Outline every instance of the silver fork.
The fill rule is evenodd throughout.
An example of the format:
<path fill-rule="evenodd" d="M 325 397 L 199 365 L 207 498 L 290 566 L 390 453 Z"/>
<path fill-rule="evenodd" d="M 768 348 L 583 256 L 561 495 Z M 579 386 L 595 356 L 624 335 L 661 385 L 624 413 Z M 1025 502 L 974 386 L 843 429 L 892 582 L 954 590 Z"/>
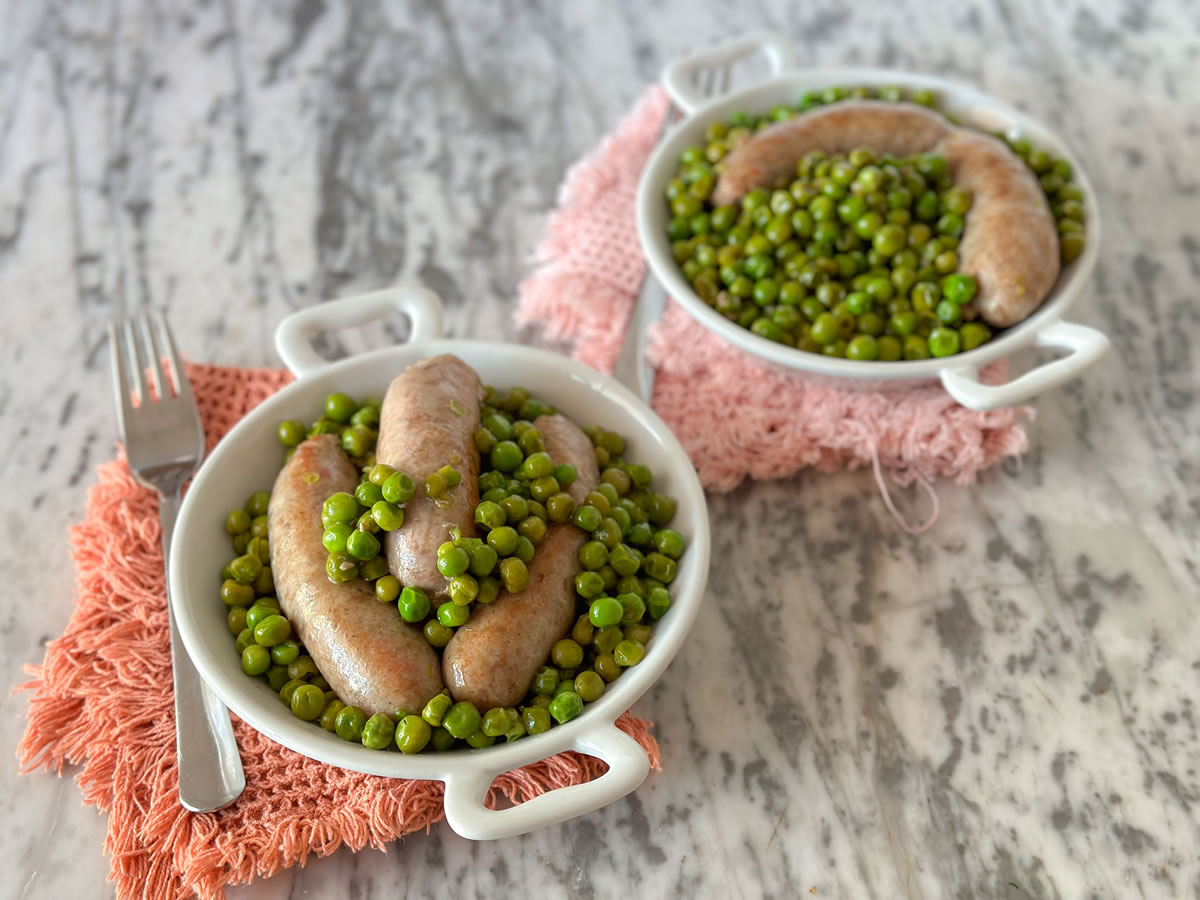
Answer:
<path fill-rule="evenodd" d="M 164 567 L 167 571 L 171 538 L 185 481 L 196 471 L 204 456 L 204 433 L 190 385 L 182 370 L 166 320 L 161 313 L 109 325 L 109 338 L 120 435 L 132 473 L 140 483 L 158 492 Z M 201 678 L 185 649 L 177 628 L 168 584 L 167 603 L 172 661 L 180 802 L 192 812 L 208 812 L 227 806 L 243 792 L 246 782 L 228 711 Z M 164 357 L 172 380 L 167 381 L 161 364 Z M 147 389 L 146 370 L 155 396 Z"/>
<path fill-rule="evenodd" d="M 649 404 L 652 398 L 654 379 L 654 371 L 645 358 L 649 329 L 661 318 L 666 298 L 665 290 L 651 274 L 647 267 L 622 344 L 614 371 L 615 377 Z M 702 93 L 708 97 L 725 93 L 729 87 L 732 68 L 728 65 L 700 70 L 695 77 Z M 659 134 L 659 142 L 681 115 L 679 109 L 673 106 Z"/>

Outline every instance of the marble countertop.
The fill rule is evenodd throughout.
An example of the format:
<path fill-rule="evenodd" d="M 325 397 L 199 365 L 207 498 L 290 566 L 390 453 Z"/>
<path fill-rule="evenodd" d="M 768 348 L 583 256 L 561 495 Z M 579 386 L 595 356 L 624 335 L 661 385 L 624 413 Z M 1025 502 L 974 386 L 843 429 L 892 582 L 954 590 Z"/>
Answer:
<path fill-rule="evenodd" d="M 906 536 L 891 521 L 867 473 L 803 475 L 710 498 L 715 549 L 707 611 L 672 667 L 635 710 L 656 722 L 666 768 L 624 801 L 551 830 L 493 844 L 470 844 L 442 826 L 376 852 L 340 853 L 230 895 L 238 897 L 534 897 L 1157 898 L 1199 896 L 1200 626 L 1189 605 L 1200 595 L 1200 226 L 1196 217 L 1200 150 L 1200 11 L 1188 0 L 1150 2 L 823 3 L 401 4 L 268 3 L 39 4 L 0 2 L 0 405 L 3 565 L 10 586 L 0 618 L 0 678 L 11 685 L 67 622 L 74 592 L 65 529 L 80 517 L 94 467 L 114 452 L 104 327 L 120 312 L 165 306 L 184 351 L 194 359 L 237 365 L 278 365 L 269 337 L 283 314 L 321 299 L 417 277 L 444 296 L 452 333 L 522 339 L 509 322 L 516 292 L 565 168 L 609 130 L 668 59 L 751 26 L 791 35 L 805 64 L 867 63 L 931 71 L 970 81 L 1055 125 L 1078 152 L 1103 199 L 1104 249 L 1094 282 L 1071 315 L 1112 335 L 1113 353 L 1081 381 L 1039 398 L 1025 459 L 988 473 L 971 489 L 940 485 L 941 521 L 925 536 Z M 0 896 L 107 898 L 104 816 L 84 806 L 71 778 L 17 774 L 13 760 L 27 701 L 0 700 Z M 914 516 L 925 502 L 915 495 L 899 501 Z"/>

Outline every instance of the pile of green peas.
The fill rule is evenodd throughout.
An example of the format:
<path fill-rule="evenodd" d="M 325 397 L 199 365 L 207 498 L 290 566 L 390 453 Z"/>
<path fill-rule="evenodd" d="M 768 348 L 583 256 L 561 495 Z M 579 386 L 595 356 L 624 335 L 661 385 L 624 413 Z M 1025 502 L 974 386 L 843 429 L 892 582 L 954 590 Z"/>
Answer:
<path fill-rule="evenodd" d="M 987 343 L 993 332 L 982 322 L 964 322 L 964 309 L 978 290 L 973 276 L 958 271 L 957 248 L 973 198 L 953 185 L 945 159 L 932 153 L 897 159 L 861 147 L 845 155 L 807 154 L 797 162 L 796 179 L 771 191 L 751 190 L 738 206 L 714 207 L 709 201 L 727 153 L 755 131 L 821 105 L 864 96 L 936 107 L 938 99 L 929 91 L 906 92 L 900 88 L 832 88 L 804 95 L 796 107 L 779 106 L 759 118 L 741 112 L 707 127 L 706 144 L 685 149 L 677 175 L 664 191 L 672 215 L 667 230 L 674 258 L 699 297 L 730 320 L 767 339 L 810 352 L 858 360 L 915 360 L 953 355 Z M 1062 259 L 1068 264 L 1082 252 L 1085 236 L 1082 191 L 1072 183 L 1071 164 L 1032 147 L 1026 139 L 1014 139 L 1008 144 L 1037 175 L 1058 223 Z"/>
<path fill-rule="evenodd" d="M 590 535 L 578 554 L 583 571 L 576 577 L 577 619 L 568 635 L 554 644 L 546 664 L 538 669 L 522 705 L 483 711 L 442 691 L 418 711 L 399 710 L 371 715 L 340 700 L 294 636 L 275 596 L 271 577 L 267 510 L 270 492 L 260 490 L 227 516 L 225 526 L 238 556 L 223 567 L 221 594 L 244 673 L 265 680 L 296 716 L 368 748 L 413 753 L 465 746 L 480 748 L 542 732 L 576 718 L 627 668 L 642 662 L 656 622 L 671 608 L 670 586 L 685 548 L 683 535 L 668 527 L 677 506 L 671 497 L 654 491 L 651 470 L 625 459 L 622 436 L 596 427 L 587 429 L 601 474 L 600 484 L 578 506 L 565 490 L 577 477 L 574 467 L 552 461 L 532 420 L 555 411 L 519 387 L 502 394 L 489 386 L 481 410 L 481 427 L 474 438 L 481 455 L 480 501 L 474 514 L 482 539 L 453 534 L 438 550 L 438 569 L 450 582 L 450 600 L 433 610 L 428 596 L 418 588 L 401 586 L 368 538 L 403 525 L 404 505 L 418 493 L 413 478 L 375 461 L 379 402 L 368 399 L 359 404 L 340 392 L 326 397 L 325 414 L 308 428 L 296 420 L 279 424 L 279 437 L 289 451 L 310 435 L 335 432 L 363 475 L 356 492 L 331 495 L 322 508 L 328 575 L 337 583 L 359 577 L 372 582 L 379 601 L 393 603 L 407 623 L 422 624 L 427 642 L 442 649 L 476 603 L 493 602 L 501 587 L 515 594 L 529 585 L 528 566 L 550 525 L 569 523 Z M 450 464 L 425 478 L 424 494 L 436 502 L 461 482 Z M 373 431 L 360 443 L 345 433 L 361 426 Z"/>

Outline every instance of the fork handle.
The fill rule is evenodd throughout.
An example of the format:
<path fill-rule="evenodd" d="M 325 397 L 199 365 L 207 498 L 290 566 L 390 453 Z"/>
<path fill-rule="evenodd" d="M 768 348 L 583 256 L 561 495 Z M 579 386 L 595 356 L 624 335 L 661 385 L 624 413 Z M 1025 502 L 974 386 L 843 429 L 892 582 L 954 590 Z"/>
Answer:
<path fill-rule="evenodd" d="M 240 796 L 245 787 L 245 777 L 228 710 L 201 678 L 186 650 L 175 622 L 173 602 L 167 586 L 167 603 L 172 661 L 180 803 L 192 812 L 210 812 L 227 806 Z M 180 503 L 180 492 L 176 491 L 171 495 L 160 494 L 160 516 L 164 570 L 167 566 L 172 534 Z"/>

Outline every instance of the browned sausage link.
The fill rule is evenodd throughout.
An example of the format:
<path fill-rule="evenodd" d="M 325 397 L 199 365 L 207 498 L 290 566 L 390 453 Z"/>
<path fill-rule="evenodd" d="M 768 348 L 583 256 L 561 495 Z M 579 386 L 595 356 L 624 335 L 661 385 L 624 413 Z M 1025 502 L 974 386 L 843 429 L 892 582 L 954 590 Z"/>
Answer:
<path fill-rule="evenodd" d="M 973 201 L 958 250 L 961 269 L 977 278 L 978 290 L 973 306 L 987 323 L 997 327 L 1007 327 L 1021 321 L 1033 312 L 1048 295 L 1058 277 L 1060 255 L 1055 220 L 1039 184 L 1026 165 L 1003 142 L 986 135 L 956 130 L 933 149 L 947 158 L 956 186 L 972 191 Z"/>
<path fill-rule="evenodd" d="M 383 400 L 376 460 L 408 473 L 418 484 L 418 493 L 405 507 L 405 521 L 401 528 L 387 534 L 384 542 L 390 570 L 405 586 L 419 587 L 436 599 L 447 596 L 447 582 L 436 567 L 436 549 L 457 526 L 467 538 L 474 535 L 474 510 L 478 502 L 479 456 L 474 444 L 474 433 L 479 426 L 479 409 L 484 390 L 476 371 L 453 355 L 442 355 L 414 363 L 392 382 Z M 422 483 L 426 476 L 449 463 L 461 473 L 461 484 L 450 491 L 446 500 L 434 502 L 424 497 Z"/>
<path fill-rule="evenodd" d="M 443 678 L 457 701 L 471 701 L 480 710 L 515 706 L 526 694 L 537 668 L 544 664 L 554 643 L 566 634 L 574 621 L 575 601 L 574 577 L 581 570 L 577 553 L 588 536 L 572 524 L 553 525 L 538 546 L 530 570 L 530 587 L 518 594 L 503 593 L 489 605 L 476 608 L 467 624 L 458 628 L 443 654 Z M 556 463 L 568 463 L 576 467 L 577 479 L 569 489 L 578 500 L 597 485 L 598 473 L 592 443 L 572 421 L 558 415 L 539 417 L 534 424 L 542 434 L 546 449 Z"/>
<path fill-rule="evenodd" d="M 918 105 L 865 100 L 840 102 L 765 128 L 728 154 L 713 194 L 714 206 L 735 204 L 750 190 L 760 187 L 772 187 L 795 178 L 797 161 L 807 152 L 843 153 L 859 147 L 869 147 L 877 153 L 904 156 L 926 150 L 948 134 L 951 127 L 942 116 Z"/>
<path fill-rule="evenodd" d="M 327 496 L 338 491 L 353 491 L 360 478 L 334 435 L 319 435 L 300 444 L 276 479 L 268 509 L 272 570 L 280 606 L 319 669 L 339 698 L 371 715 L 379 711 L 391 715 L 399 708 L 418 710 L 443 688 L 437 657 L 418 630 L 405 624 L 394 607 L 376 601 L 372 589 L 361 580 L 338 585 L 329 581 L 325 571 L 326 553 L 322 545 L 321 505 Z"/>

